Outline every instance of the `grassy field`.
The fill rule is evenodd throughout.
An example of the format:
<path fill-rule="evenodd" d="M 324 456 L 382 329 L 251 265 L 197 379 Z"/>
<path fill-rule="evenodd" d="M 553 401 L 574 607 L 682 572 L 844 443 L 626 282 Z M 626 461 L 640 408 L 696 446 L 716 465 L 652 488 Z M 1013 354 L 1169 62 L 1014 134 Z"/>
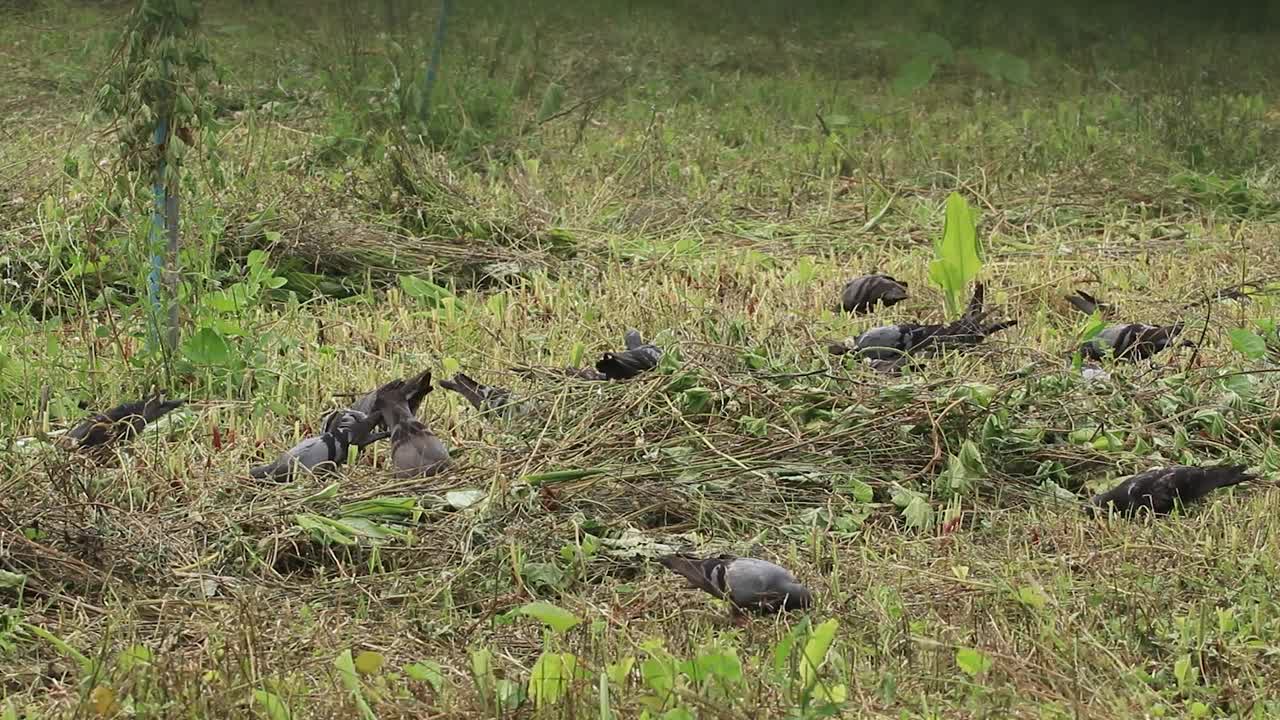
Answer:
<path fill-rule="evenodd" d="M 201 131 L 182 178 L 182 346 L 171 354 L 147 344 L 147 177 L 120 162 L 116 128 L 93 110 L 130 7 L 111 3 L 15 3 L 0 31 L 0 719 L 82 717 L 296 718 L 595 717 L 639 718 L 1280 717 L 1279 415 L 1280 61 L 1265 13 L 1183 16 L 1099 6 L 1027 11 L 1012 3 L 778 3 L 729 12 L 710 2 L 461 2 L 450 16 L 438 82 L 428 102 L 421 89 L 439 8 L 435 4 L 306 2 L 209 2 L 202 27 L 221 75 L 207 92 L 218 121 Z M 441 377 L 460 369 L 521 394 L 529 412 L 512 418 L 487 417 L 438 389 L 419 414 L 453 449 L 456 465 L 432 479 L 393 480 L 377 445 L 338 475 L 267 485 L 246 471 L 290 446 L 350 394 L 429 367 Z M 977 210 L 989 304 L 1020 323 L 973 352 L 940 358 L 902 376 L 882 375 L 825 347 L 879 323 L 943 320 L 943 293 L 927 277 L 952 191 Z M 652 558 L 672 548 L 757 555 L 787 565 L 816 592 L 812 612 L 733 625 L 720 602 L 685 588 Z M 1123 476 L 1158 464 L 1245 462 L 1264 478 L 1159 521 L 1090 520 L 1078 502 Z M 1112 303 L 1121 322 L 1186 322 L 1187 347 L 1087 383 L 1067 360 L 1091 321 L 1062 299 L 1081 287 Z M 192 403 L 103 462 L 66 454 L 42 441 L 94 410 L 139 397 L 155 384 Z M 634 326 L 668 351 L 659 370 L 623 383 L 584 383 L 513 368 L 588 364 Z M 877 269 L 909 281 L 911 299 L 865 319 L 832 312 L 844 280 Z M 541 600 L 579 620 L 566 630 L 520 610 Z"/>

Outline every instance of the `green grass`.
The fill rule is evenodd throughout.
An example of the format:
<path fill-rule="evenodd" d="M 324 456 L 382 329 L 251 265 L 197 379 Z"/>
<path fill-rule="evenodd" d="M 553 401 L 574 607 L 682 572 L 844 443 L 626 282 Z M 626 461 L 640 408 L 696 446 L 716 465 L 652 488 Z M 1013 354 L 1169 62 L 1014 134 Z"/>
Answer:
<path fill-rule="evenodd" d="M 210 4 L 206 29 L 222 70 L 215 157 L 192 160 L 183 189 L 183 334 L 218 341 L 168 357 L 148 352 L 145 302 L 147 196 L 118 164 L 110 129 L 87 113 L 127 7 L 36 2 L 0 31 L 0 294 L 0 717 L 362 717 L 601 717 L 822 717 L 1271 717 L 1280 712 L 1280 633 L 1276 338 L 1280 106 L 1273 32 L 1236 33 L 1185 17 L 1123 35 L 1124 10 L 1093 9 L 1030 18 L 1013 7 L 947 16 L 942 8 L 768 7 L 733 17 L 695 3 L 461 4 L 452 24 L 430 119 L 397 109 L 392 74 L 413 83 L 428 50 L 436 8 L 404 13 L 384 36 L 381 13 L 280 2 Z M 438 390 L 419 413 L 455 450 L 456 467 L 430 480 L 393 481 L 377 446 L 336 478 L 258 485 L 246 471 L 313 430 L 337 397 L 425 368 L 466 371 L 527 397 L 529 413 L 509 420 L 482 416 Z M 946 196 L 958 191 L 978 213 L 989 302 L 1020 323 L 971 354 L 939 359 L 917 373 L 890 378 L 826 353 L 826 343 L 886 322 L 942 319 L 944 294 L 927 281 Z M 758 554 L 791 567 L 818 595 L 812 613 L 733 626 L 718 603 L 689 591 L 649 558 L 664 545 Z M 1156 463 L 1245 461 L 1266 477 L 1160 522 L 1090 521 L 1072 500 Z M 1086 384 L 1065 359 L 1088 323 L 1061 298 L 1077 286 L 1097 292 L 1127 321 L 1184 322 L 1200 344 Z M 193 400 L 188 412 L 99 465 L 40 444 L 93 409 L 138 397 L 155 383 Z M 660 370 L 624 384 L 575 384 L 511 368 L 576 364 L 616 347 L 633 326 L 669 350 Z M 831 313 L 843 280 L 875 269 L 909 281 L 913 298 L 867 319 Z M 956 54 L 911 94 L 892 90 L 925 30 L 944 27 Z M 535 662 L 569 652 L 580 671 L 557 701 L 529 696 Z M 1002 50 L 1028 62 L 1033 85 L 994 80 L 975 64 L 975 49 Z M 374 499 L 377 542 L 316 531 L 318 517 L 351 522 Z M 574 614 L 581 623 L 559 633 L 516 610 L 541 599 Z M 1268 340 L 1268 352 L 1246 358 L 1228 334 L 1244 327 Z M 1258 291 L 1249 302 L 1205 298 L 1245 281 Z M 815 675 L 800 659 L 808 642 L 822 663 Z M 812 638 L 838 621 L 828 654 Z"/>

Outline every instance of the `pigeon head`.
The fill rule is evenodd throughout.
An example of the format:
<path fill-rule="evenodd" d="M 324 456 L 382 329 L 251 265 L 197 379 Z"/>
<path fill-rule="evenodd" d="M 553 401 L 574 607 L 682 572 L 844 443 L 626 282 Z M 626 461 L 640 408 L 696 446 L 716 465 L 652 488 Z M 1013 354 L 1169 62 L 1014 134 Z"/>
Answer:
<path fill-rule="evenodd" d="M 360 434 L 366 429 L 369 422 L 368 417 L 365 413 L 350 409 L 338 413 L 330 432 L 336 437 L 348 441 L 355 436 Z"/>

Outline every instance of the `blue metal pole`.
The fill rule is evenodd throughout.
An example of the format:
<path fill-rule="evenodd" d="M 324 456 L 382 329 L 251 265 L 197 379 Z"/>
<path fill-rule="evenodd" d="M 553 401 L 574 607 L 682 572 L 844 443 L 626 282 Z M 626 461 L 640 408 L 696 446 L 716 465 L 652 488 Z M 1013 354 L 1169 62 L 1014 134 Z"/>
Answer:
<path fill-rule="evenodd" d="M 166 225 L 166 215 L 165 148 L 168 137 L 168 118 L 161 118 L 157 123 L 153 140 L 158 152 L 158 158 L 153 188 L 154 196 L 153 222 L 149 236 L 148 249 L 150 254 L 151 266 L 147 286 L 152 328 L 150 337 L 153 342 L 160 341 L 159 323 L 161 298 L 161 278 L 163 267 L 163 250 Z"/>
<path fill-rule="evenodd" d="M 431 98 L 441 58 L 442 47 L 444 42 L 447 20 L 453 0 L 442 0 L 441 11 L 434 38 L 431 59 L 428 67 L 424 85 L 424 96 L 423 105 L 424 123 L 430 119 L 430 108 Z"/>

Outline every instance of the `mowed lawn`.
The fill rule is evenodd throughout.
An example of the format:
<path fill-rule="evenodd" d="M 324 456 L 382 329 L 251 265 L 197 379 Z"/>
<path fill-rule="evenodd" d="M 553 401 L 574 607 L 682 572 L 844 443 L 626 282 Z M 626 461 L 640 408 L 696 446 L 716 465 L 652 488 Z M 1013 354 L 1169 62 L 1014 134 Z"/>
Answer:
<path fill-rule="evenodd" d="M 1012 3 L 767 3 L 733 10 L 712 2 L 452 2 L 434 86 L 426 90 L 439 3 L 205 2 L 199 34 L 218 70 L 201 94 L 212 120 L 195 131 L 181 168 L 180 346 L 170 352 L 149 338 L 150 169 L 121 159 L 122 120 L 94 110 L 115 67 L 131 3 L 29 2 L 4 11 L 0 34 L 0 720 L 75 717 L 301 718 L 1280 717 L 1280 416 L 1280 270 L 1280 57 L 1266 11 L 1153 11 L 1104 5 L 1031 11 Z M 451 449 L 452 466 L 431 478 L 395 478 L 385 442 L 368 447 L 337 473 L 272 484 L 248 472 L 321 429 L 323 415 L 382 383 L 427 369 L 439 380 L 460 371 L 519 396 L 519 413 L 483 413 L 438 387 L 417 414 Z M 930 271 L 951 194 L 963 197 L 976 217 L 987 303 L 995 318 L 1019 321 L 979 346 L 888 375 L 827 347 L 877 325 L 954 320 Z M 756 556 L 787 567 L 814 592 L 811 610 L 734 622 L 725 603 L 692 589 L 655 559 L 674 550 Z M 1259 477 L 1163 518 L 1088 518 L 1080 504 L 1129 475 L 1158 465 L 1243 463 Z M 190 402 L 139 437 L 95 458 L 51 445 L 88 413 L 146 396 L 154 387 Z M 1071 354 L 1103 322 L 1184 323 L 1182 346 L 1086 379 Z M 630 327 L 666 351 L 657 368 L 628 381 L 590 383 L 557 373 L 620 349 Z M 835 311 L 844 281 L 872 271 L 907 281 L 909 299 L 863 317 Z M 1106 318 L 1084 316 L 1064 299 L 1081 288 L 1113 306 Z"/>

